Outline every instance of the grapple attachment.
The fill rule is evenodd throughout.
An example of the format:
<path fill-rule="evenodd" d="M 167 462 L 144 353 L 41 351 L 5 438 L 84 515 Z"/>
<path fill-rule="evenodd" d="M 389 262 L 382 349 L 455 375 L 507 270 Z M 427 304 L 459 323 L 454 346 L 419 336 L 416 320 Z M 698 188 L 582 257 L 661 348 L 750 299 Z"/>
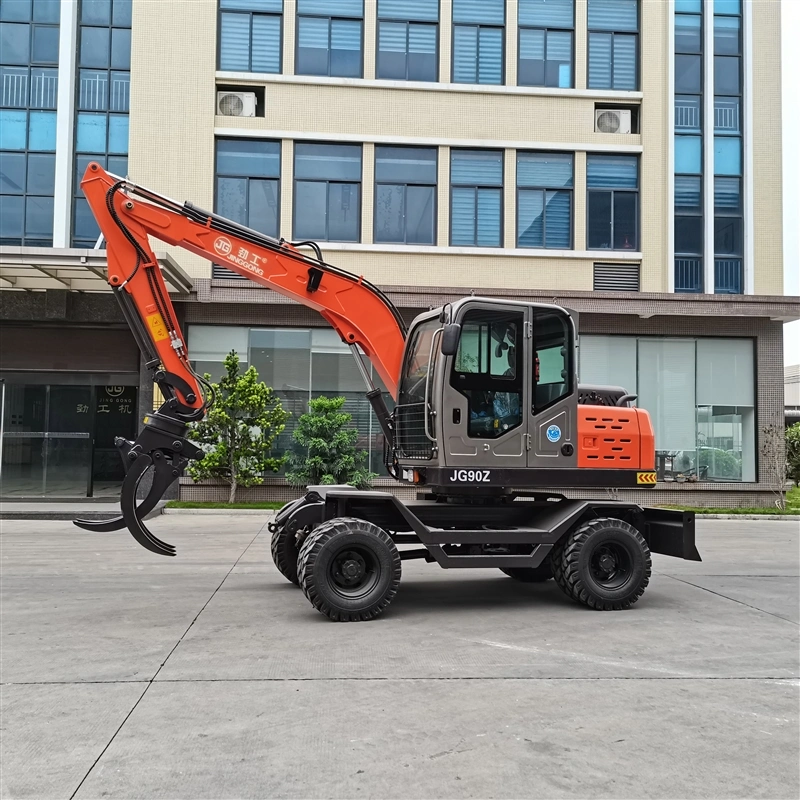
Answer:
<path fill-rule="evenodd" d="M 182 472 L 189 460 L 202 457 L 203 451 L 186 438 L 186 423 L 162 407 L 159 411 L 145 417 L 145 427 L 134 442 L 119 438 L 115 441 L 126 469 L 120 496 L 121 516 L 102 521 L 74 520 L 75 525 L 86 530 L 98 532 L 110 532 L 127 528 L 136 541 L 150 552 L 171 557 L 176 554 L 174 546 L 160 540 L 147 528 L 144 519 L 156 506 L 167 490 Z M 139 486 L 143 478 L 151 469 L 152 482 L 148 493 L 137 507 L 136 500 Z"/>

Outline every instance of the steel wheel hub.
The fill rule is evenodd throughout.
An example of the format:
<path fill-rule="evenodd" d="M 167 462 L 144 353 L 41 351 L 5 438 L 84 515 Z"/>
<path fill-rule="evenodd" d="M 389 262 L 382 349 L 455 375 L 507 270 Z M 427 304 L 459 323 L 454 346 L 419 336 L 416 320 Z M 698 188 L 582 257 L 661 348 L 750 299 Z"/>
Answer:
<path fill-rule="evenodd" d="M 598 546 L 591 556 L 590 567 L 593 578 L 601 586 L 607 589 L 618 589 L 627 582 L 633 571 L 633 560 L 627 549 L 619 543 L 613 542 L 608 542 Z"/>
<path fill-rule="evenodd" d="M 367 571 L 367 566 L 363 557 L 358 553 L 354 551 L 345 551 L 336 557 L 333 567 L 333 576 L 336 583 L 342 587 L 349 588 L 356 586 L 363 580 Z"/>

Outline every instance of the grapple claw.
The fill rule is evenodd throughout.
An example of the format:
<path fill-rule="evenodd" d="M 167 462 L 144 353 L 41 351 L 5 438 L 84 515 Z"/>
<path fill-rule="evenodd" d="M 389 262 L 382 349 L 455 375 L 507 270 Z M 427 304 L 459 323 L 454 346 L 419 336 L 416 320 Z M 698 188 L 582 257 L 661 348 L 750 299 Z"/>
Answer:
<path fill-rule="evenodd" d="M 174 546 L 161 541 L 151 533 L 137 513 L 136 502 L 136 495 L 138 484 L 146 471 L 154 462 L 152 457 L 147 454 L 141 454 L 132 464 L 123 481 L 120 502 L 124 524 L 129 530 L 136 541 L 151 552 L 167 556 L 174 556 L 176 552 Z"/>
<path fill-rule="evenodd" d="M 154 471 L 153 482 L 147 495 L 136 508 L 136 516 L 143 521 L 149 513 L 154 509 L 169 487 L 178 477 L 178 468 L 159 469 L 158 462 Z M 111 532 L 124 529 L 126 525 L 123 515 L 121 515 L 107 520 L 73 520 L 73 524 L 85 530 L 95 532 Z"/>

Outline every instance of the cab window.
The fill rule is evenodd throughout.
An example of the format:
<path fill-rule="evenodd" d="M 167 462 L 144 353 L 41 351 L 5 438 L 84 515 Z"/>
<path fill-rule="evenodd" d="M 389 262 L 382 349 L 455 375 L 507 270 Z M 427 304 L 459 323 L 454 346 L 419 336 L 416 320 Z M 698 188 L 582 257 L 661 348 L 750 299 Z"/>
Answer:
<path fill-rule="evenodd" d="M 548 310 L 534 310 L 533 336 L 534 340 L 534 413 L 542 411 L 572 392 L 572 354 L 571 327 L 568 319 L 562 313 Z"/>
<path fill-rule="evenodd" d="M 453 360 L 450 384 L 468 400 L 467 429 L 469 438 L 496 438 L 521 425 L 522 389 L 523 313 L 481 310 L 473 310 L 466 313 L 462 321 L 462 330 L 457 353 Z"/>

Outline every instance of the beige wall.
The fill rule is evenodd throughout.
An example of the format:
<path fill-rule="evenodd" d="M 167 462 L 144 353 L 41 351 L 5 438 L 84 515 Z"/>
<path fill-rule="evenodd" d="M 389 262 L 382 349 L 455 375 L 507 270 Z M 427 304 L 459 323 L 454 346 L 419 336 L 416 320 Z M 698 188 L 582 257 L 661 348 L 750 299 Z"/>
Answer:
<path fill-rule="evenodd" d="M 329 260 L 383 284 L 459 285 L 591 289 L 593 261 L 615 261 L 620 253 L 586 253 L 586 154 L 597 151 L 641 152 L 640 193 L 641 290 L 667 292 L 672 268 L 668 253 L 670 161 L 668 44 L 669 4 L 664 0 L 644 0 L 641 18 L 641 93 L 587 92 L 586 0 L 576 0 L 575 91 L 495 87 L 426 86 L 293 77 L 296 0 L 285 0 L 283 76 L 216 74 L 216 0 L 134 1 L 130 174 L 134 180 L 179 200 L 188 199 L 205 208 L 213 207 L 214 133 L 282 139 L 281 235 L 291 239 L 293 141 L 349 141 L 363 143 L 362 243 L 372 242 L 372 204 L 375 143 L 424 144 L 439 146 L 438 245 L 446 249 L 449 233 L 449 147 L 487 147 L 505 149 L 504 248 L 514 249 L 516 224 L 515 149 L 543 147 L 575 152 L 574 253 L 517 255 L 488 250 L 475 254 L 452 251 L 405 253 L 327 247 Z M 756 293 L 782 293 L 780 211 L 775 187 L 780 185 L 780 132 L 779 101 L 778 0 L 760 0 L 754 22 L 754 85 L 766 87 L 754 97 L 755 118 L 760 120 L 754 140 Z M 215 83 L 264 87 L 264 116 L 249 119 L 214 116 Z M 641 134 L 625 136 L 594 134 L 594 103 L 605 101 L 641 103 Z M 451 54 L 451 0 L 441 0 L 440 80 L 449 81 Z M 369 0 L 365 23 L 365 76 L 375 75 L 375 9 Z M 209 264 L 180 250 L 172 253 L 191 275 L 209 276 Z M 509 52 L 516 50 L 516 22 L 509 18 L 506 35 Z M 513 85 L 517 72 L 512 64 L 505 73 Z"/>
<path fill-rule="evenodd" d="M 755 278 L 755 294 L 783 295 L 782 156 L 780 10 L 780 0 L 758 0 L 753 3 L 752 30 L 753 79 L 752 84 L 753 123 L 752 127 L 753 215 Z M 796 81 L 798 76 L 789 76 L 790 80 Z"/>

